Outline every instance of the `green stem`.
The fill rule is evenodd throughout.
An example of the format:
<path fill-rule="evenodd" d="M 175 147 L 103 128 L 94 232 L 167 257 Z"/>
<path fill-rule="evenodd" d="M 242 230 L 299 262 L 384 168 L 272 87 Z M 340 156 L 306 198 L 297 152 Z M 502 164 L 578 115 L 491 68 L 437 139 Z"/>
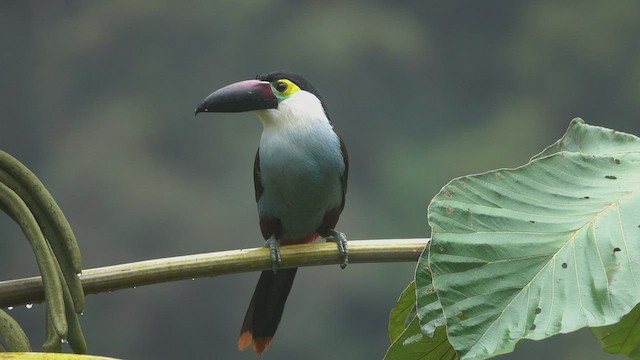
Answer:
<path fill-rule="evenodd" d="M 95 294 L 140 286 L 201 277 L 210 277 L 229 274 L 265 270 L 271 269 L 270 254 L 267 248 L 256 248 L 225 251 L 150 260 L 131 263 L 84 270 L 80 278 L 86 294 Z M 364 263 L 399 262 L 416 261 L 430 239 L 387 239 L 385 240 L 360 240 L 349 241 L 349 264 Z M 287 246 L 281 247 L 282 268 L 338 264 L 342 261 L 335 243 L 319 243 Z M 40 276 L 0 282 L 0 307 L 13 306 L 30 303 L 37 303 L 43 300 L 42 282 Z"/>
<path fill-rule="evenodd" d="M 3 183 L 0 183 L 0 202 L 4 211 L 8 211 L 11 217 L 16 220 L 18 224 L 29 241 L 35 256 L 40 272 L 45 278 L 45 287 L 42 286 L 42 280 L 40 277 L 40 303 L 44 298 L 44 293 L 47 293 L 47 305 L 51 316 L 52 324 L 58 334 L 62 337 L 66 336 L 68 328 L 66 320 L 64 317 L 64 304 L 61 280 L 58 275 L 55 257 L 50 248 L 35 219 L 27 206 L 17 194 Z M 0 298 L 4 297 L 0 292 Z"/>

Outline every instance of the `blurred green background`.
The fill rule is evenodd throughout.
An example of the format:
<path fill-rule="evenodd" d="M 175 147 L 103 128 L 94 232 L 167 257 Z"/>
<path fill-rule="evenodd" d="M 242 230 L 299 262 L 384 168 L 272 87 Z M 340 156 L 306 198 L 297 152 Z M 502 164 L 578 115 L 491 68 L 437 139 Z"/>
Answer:
<path fill-rule="evenodd" d="M 332 119 L 347 143 L 351 160 L 348 202 L 338 227 L 352 239 L 427 237 L 426 208 L 431 198 L 453 177 L 521 164 L 562 135 L 572 117 L 580 116 L 590 123 L 640 135 L 640 45 L 640 1 L 406 1 L 271 1 L 103 1 L 4 1 L 0 3 L 0 148 L 21 160 L 43 180 L 65 212 L 79 239 L 85 268 L 148 259 L 261 245 L 252 181 L 252 165 L 262 126 L 253 114 L 193 116 L 194 107 L 214 89 L 277 68 L 303 73 L 322 93 Z M 258 275 L 254 273 L 142 287 L 89 297 L 82 321 L 91 353 L 133 359 L 213 358 L 218 359 L 250 359 L 255 355 L 236 351 L 236 338 Z M 300 271 L 274 344 L 262 359 L 381 359 L 388 345 L 387 315 L 404 286 L 411 280 L 414 264 L 379 264 L 307 268 Z M 588 330 L 539 343 L 526 341 L 505 359 L 617 359 L 602 352 Z M 30 249 L 16 225 L 5 216 L 0 217 L 0 280 L 38 274 Z M 44 337 L 44 314 L 42 305 L 11 310 L 39 349 Z"/>

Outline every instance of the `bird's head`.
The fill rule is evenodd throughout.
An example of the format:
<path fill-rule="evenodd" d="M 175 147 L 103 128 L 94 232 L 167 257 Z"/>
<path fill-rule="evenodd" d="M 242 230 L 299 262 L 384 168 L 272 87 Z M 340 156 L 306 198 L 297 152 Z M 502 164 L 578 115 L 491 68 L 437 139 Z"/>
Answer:
<path fill-rule="evenodd" d="M 302 77 L 296 74 L 284 71 L 277 71 L 258 75 L 255 80 L 246 80 L 231 84 L 217 90 L 205 98 L 195 111 L 196 115 L 202 112 L 240 112 L 255 111 L 265 125 L 290 120 L 311 118 L 318 119 L 328 119 L 323 103 L 315 88 Z"/>

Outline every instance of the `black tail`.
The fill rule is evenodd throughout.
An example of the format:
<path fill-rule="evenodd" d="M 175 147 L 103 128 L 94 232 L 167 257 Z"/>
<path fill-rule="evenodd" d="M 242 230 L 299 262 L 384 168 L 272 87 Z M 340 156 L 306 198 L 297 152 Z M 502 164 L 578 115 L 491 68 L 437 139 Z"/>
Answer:
<path fill-rule="evenodd" d="M 269 345 L 276 331 L 282 316 L 286 301 L 292 286 L 298 268 L 292 268 L 290 269 L 280 269 L 274 275 L 273 271 L 263 271 L 260 277 L 244 319 L 238 343 L 238 347 L 242 350 L 253 344 L 253 350 L 260 355 Z"/>

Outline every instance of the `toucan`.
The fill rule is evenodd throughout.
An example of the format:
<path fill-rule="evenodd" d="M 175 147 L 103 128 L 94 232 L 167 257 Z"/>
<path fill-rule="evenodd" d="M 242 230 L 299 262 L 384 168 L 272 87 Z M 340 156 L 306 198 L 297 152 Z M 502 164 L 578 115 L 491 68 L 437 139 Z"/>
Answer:
<path fill-rule="evenodd" d="M 334 229 L 345 204 L 349 163 L 346 147 L 341 137 L 334 129 L 327 113 L 325 104 L 315 88 L 301 76 L 287 71 L 275 71 L 256 76 L 254 80 L 241 81 L 221 88 L 207 96 L 196 109 L 195 113 L 210 112 L 242 112 L 253 111 L 263 123 L 263 130 L 254 162 L 254 189 L 258 209 L 260 230 L 270 251 L 272 269 L 262 272 L 245 316 L 238 342 L 239 349 L 243 350 L 251 346 L 256 353 L 262 354 L 270 344 L 280 322 L 286 301 L 298 268 L 279 269 L 281 260 L 279 246 L 314 242 L 318 237 L 337 243 L 342 269 L 348 264 L 348 250 L 346 236 Z"/>

